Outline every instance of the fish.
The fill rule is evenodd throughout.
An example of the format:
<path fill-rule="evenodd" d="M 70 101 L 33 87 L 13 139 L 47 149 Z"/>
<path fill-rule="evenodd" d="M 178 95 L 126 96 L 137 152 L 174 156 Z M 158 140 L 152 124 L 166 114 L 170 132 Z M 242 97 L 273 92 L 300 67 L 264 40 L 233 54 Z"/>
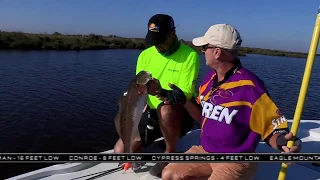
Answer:
<path fill-rule="evenodd" d="M 138 128 L 142 115 L 145 110 L 147 105 L 148 93 L 147 83 L 153 79 L 151 73 L 147 71 L 140 71 L 130 82 L 124 94 L 120 97 L 119 102 L 119 110 L 116 116 L 114 121 L 116 128 L 116 130 L 124 145 L 124 153 L 133 153 L 132 146 L 132 141 L 140 141 L 141 139 Z M 137 163 L 130 163 L 133 170 L 139 168 Z M 119 166 L 122 164 L 120 162 Z"/>

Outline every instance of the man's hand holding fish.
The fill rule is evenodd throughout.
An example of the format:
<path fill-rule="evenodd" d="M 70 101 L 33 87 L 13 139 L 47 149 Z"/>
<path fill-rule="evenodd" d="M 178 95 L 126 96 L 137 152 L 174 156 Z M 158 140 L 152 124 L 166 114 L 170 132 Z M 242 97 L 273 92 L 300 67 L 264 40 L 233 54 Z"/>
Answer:
<path fill-rule="evenodd" d="M 183 105 L 185 104 L 187 99 L 183 91 L 178 87 L 173 84 L 168 83 L 170 84 L 167 85 L 173 90 L 169 90 L 161 89 L 161 92 L 157 94 L 156 93 L 156 97 L 159 97 L 157 98 L 165 103 L 163 104 L 176 104 Z"/>
<path fill-rule="evenodd" d="M 161 93 L 162 88 L 160 83 L 158 79 L 152 78 L 152 79 L 148 81 L 147 85 L 148 89 L 148 94 L 153 96 L 157 96 L 156 95 Z"/>

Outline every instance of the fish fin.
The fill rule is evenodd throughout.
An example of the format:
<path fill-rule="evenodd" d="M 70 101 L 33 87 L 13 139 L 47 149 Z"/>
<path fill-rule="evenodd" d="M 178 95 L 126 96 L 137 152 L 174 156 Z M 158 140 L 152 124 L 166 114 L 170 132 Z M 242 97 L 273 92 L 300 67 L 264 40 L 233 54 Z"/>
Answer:
<path fill-rule="evenodd" d="M 117 114 L 114 121 L 115 123 L 116 130 L 120 138 L 122 139 L 122 137 L 120 129 L 120 115 L 118 112 Z"/>
<path fill-rule="evenodd" d="M 139 130 L 137 129 L 134 134 L 133 140 L 136 141 L 140 141 L 141 139 Z"/>

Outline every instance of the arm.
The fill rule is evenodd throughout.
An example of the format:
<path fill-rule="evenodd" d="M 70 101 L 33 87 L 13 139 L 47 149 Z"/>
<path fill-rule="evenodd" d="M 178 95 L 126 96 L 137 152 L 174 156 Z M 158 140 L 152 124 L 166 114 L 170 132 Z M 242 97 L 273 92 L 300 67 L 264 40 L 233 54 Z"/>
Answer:
<path fill-rule="evenodd" d="M 199 122 L 201 122 L 201 111 L 202 109 L 199 97 L 198 96 L 195 102 L 191 100 L 187 100 L 185 104 L 184 105 L 185 109 L 187 110 L 191 117 Z"/>
<path fill-rule="evenodd" d="M 199 56 L 197 52 L 191 52 L 186 63 L 180 74 L 179 80 L 178 84 L 176 84 L 184 93 L 186 96 L 188 100 L 190 100 L 195 90 L 195 83 L 198 77 L 200 66 L 200 60 Z"/>
<path fill-rule="evenodd" d="M 201 111 L 202 111 L 200 95 L 194 100 L 195 99 L 188 100 L 185 95 L 183 91 L 178 87 L 172 84 L 169 84 L 169 88 L 170 87 L 174 90 L 166 90 L 162 89 L 160 94 L 156 95 L 161 101 L 164 101 L 164 104 L 178 104 L 183 105 L 192 118 L 200 122 L 201 122 L 201 115 L 202 117 Z M 198 89 L 201 89 L 201 85 L 200 88 Z"/>
<path fill-rule="evenodd" d="M 276 105 L 275 104 L 266 93 L 265 93 L 260 96 L 260 98 L 253 104 L 252 108 L 250 120 L 250 125 L 251 129 L 261 135 L 262 139 L 270 146 L 275 149 L 279 151 L 280 149 L 278 148 L 277 137 L 282 134 L 285 133 L 285 134 L 289 133 L 289 130 L 287 120 L 280 112 Z"/>

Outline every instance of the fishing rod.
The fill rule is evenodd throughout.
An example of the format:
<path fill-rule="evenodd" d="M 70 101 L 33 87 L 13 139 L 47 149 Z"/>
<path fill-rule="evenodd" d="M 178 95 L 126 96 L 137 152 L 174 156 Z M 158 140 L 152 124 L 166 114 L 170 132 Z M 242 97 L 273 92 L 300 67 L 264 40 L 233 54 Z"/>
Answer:
<path fill-rule="evenodd" d="M 308 89 L 309 84 L 312 70 L 318 45 L 320 32 L 320 6 L 319 6 L 317 14 L 317 16 L 311 41 L 307 60 L 306 64 L 303 78 L 299 95 L 293 120 L 291 128 L 291 132 L 292 132 L 294 137 L 296 136 L 299 126 L 302 112 L 305 101 L 306 96 Z M 278 180 L 285 180 L 287 172 L 288 166 L 287 164 L 283 163 L 282 163 L 280 172 L 279 173 Z M 294 141 L 289 141 L 286 145 L 290 148 L 294 145 Z"/>
<path fill-rule="evenodd" d="M 84 175 L 85 176 L 81 176 L 74 178 L 73 178 L 69 180 L 74 180 L 90 176 L 93 176 L 91 177 L 85 180 L 92 180 L 106 175 L 119 171 L 123 169 L 123 167 L 115 167 L 117 168 L 113 168 L 111 169 L 105 170 L 98 172 L 90 174 Z M 92 175 L 96 175 L 94 176 Z"/>

